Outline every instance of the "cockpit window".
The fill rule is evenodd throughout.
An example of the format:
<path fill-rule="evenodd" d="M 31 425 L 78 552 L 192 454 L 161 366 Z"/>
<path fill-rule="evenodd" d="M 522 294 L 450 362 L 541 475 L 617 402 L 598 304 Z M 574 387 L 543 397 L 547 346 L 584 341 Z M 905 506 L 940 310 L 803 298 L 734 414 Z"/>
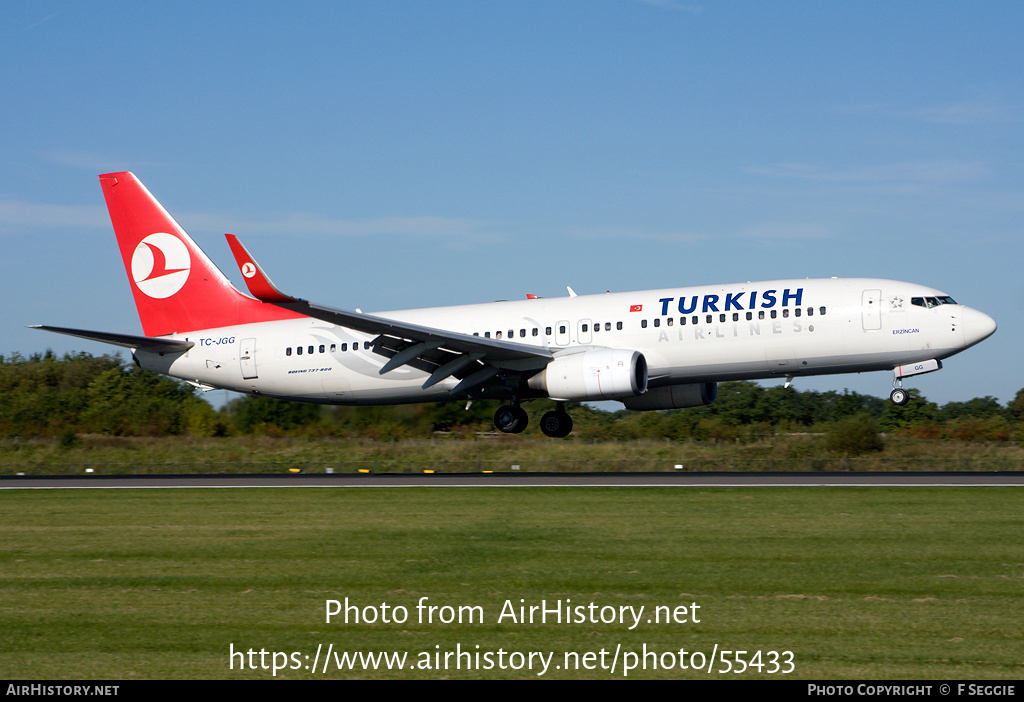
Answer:
<path fill-rule="evenodd" d="M 911 297 L 911 304 L 913 305 L 928 308 L 933 308 L 943 304 L 957 304 L 954 299 L 948 296 L 941 296 L 937 297 Z"/>

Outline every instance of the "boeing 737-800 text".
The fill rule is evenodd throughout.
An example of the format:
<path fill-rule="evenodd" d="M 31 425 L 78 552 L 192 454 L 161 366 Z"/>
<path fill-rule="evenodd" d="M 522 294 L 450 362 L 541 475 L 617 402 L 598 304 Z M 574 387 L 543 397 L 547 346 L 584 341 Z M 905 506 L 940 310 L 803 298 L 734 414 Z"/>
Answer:
<path fill-rule="evenodd" d="M 132 173 L 101 174 L 100 181 L 144 331 L 142 336 L 45 326 L 39 328 L 131 348 L 134 361 L 142 368 L 182 379 L 202 389 L 224 388 L 250 394 L 316 403 L 366 405 L 488 398 L 506 401 L 494 417 L 501 432 L 522 432 L 528 421 L 520 402 L 550 397 L 557 405 L 540 420 L 545 435 L 566 437 L 573 427 L 564 402 L 616 400 L 633 410 L 662 410 L 710 404 L 720 381 L 894 370 L 892 401 L 904 405 L 909 398 L 901 379 L 941 369 L 941 361 L 985 339 L 997 329 L 993 319 L 937 290 L 910 283 L 877 279 L 819 279 L 770 281 L 527 300 L 367 314 L 322 306 L 280 292 L 234 235 L 226 236 L 252 298 L 239 292 Z"/>

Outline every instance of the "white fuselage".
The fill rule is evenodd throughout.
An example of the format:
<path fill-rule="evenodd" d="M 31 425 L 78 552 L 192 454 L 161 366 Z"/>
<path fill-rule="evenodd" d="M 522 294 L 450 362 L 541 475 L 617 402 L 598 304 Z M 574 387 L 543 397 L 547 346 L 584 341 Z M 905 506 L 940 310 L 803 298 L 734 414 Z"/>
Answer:
<path fill-rule="evenodd" d="M 914 284 L 880 279 L 817 279 L 771 281 L 382 312 L 376 316 L 467 334 L 538 346 L 560 355 L 598 347 L 639 351 L 647 360 L 650 388 L 677 384 L 883 370 L 950 356 L 986 338 L 996 327 L 986 314 L 953 302 L 938 290 Z M 204 386 L 290 399 L 337 404 L 382 404 L 447 400 L 458 381 L 454 376 L 424 391 L 421 387 L 429 374 L 406 365 L 380 375 L 387 358 L 370 349 L 374 336 L 310 318 L 224 327 L 173 336 L 196 343 L 187 353 L 162 355 L 137 349 L 136 356 L 141 366 Z"/>

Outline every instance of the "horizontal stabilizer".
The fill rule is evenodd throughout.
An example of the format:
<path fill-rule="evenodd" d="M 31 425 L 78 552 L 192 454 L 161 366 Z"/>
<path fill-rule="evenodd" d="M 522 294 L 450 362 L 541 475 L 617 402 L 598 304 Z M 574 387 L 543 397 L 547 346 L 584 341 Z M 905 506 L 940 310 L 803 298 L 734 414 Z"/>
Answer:
<path fill-rule="evenodd" d="M 133 349 L 141 349 L 156 352 L 185 352 L 196 344 L 190 341 L 104 332 L 40 325 L 30 325 L 30 328 L 39 329 Z"/>

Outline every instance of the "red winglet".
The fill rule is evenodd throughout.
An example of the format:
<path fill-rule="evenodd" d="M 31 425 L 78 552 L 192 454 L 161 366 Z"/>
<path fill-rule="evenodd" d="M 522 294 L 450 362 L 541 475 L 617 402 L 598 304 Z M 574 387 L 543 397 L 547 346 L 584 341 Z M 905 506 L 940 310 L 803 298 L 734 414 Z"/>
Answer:
<path fill-rule="evenodd" d="M 225 234 L 226 238 L 249 290 L 252 295 L 261 301 L 271 303 L 291 303 L 300 301 L 295 298 L 286 295 L 278 290 L 265 274 L 249 253 L 233 234 Z"/>

